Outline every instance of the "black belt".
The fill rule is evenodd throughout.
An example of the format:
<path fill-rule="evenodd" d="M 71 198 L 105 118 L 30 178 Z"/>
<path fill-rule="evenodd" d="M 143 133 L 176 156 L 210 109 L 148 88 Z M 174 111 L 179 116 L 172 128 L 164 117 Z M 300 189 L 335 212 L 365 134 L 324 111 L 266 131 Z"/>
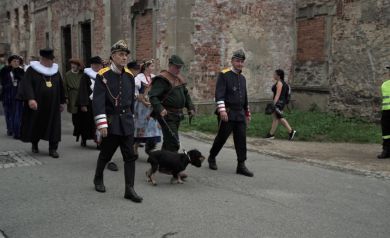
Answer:
<path fill-rule="evenodd" d="M 245 109 L 242 107 L 228 107 L 230 106 L 226 107 L 226 110 L 229 111 L 241 111 Z"/>
<path fill-rule="evenodd" d="M 167 107 L 163 105 L 163 106 L 165 109 L 166 110 L 169 112 L 180 113 L 184 112 L 183 111 L 183 108 L 177 108 Z"/>
<path fill-rule="evenodd" d="M 120 114 L 118 115 L 125 114 L 131 112 L 132 112 L 130 108 L 121 108 L 123 109 L 118 109 L 113 112 L 109 112 L 106 114 L 111 115 L 116 115 Z"/>

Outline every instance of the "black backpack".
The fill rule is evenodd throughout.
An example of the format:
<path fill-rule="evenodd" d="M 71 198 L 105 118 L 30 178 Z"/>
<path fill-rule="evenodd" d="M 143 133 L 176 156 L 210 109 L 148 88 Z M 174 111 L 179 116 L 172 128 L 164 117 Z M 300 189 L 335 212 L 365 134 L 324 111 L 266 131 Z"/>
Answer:
<path fill-rule="evenodd" d="M 286 105 L 289 104 L 290 100 L 291 100 L 291 96 L 292 92 L 291 87 L 288 83 L 285 83 L 287 87 L 288 90 L 286 92 L 285 99 L 286 99 L 285 103 Z"/>

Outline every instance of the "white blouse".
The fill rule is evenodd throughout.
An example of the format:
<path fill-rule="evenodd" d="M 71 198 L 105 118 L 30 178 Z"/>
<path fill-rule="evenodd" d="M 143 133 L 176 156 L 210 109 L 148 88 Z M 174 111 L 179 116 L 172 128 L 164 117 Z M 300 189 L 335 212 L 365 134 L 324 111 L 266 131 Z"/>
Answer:
<path fill-rule="evenodd" d="M 150 84 L 153 77 L 155 77 L 155 75 L 153 74 L 151 74 L 151 78 L 146 78 L 145 74 L 141 73 L 139 73 L 135 78 L 135 95 L 137 96 L 139 95 L 139 91 L 141 88 L 143 82 L 145 84 L 148 85 Z"/>

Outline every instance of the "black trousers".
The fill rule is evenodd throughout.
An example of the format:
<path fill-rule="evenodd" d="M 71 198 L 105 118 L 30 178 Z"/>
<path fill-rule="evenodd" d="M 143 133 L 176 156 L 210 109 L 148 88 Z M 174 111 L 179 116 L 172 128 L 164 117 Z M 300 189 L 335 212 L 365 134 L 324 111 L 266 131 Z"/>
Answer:
<path fill-rule="evenodd" d="M 233 136 L 234 144 L 238 162 L 243 162 L 246 160 L 247 156 L 246 133 L 246 121 L 230 121 L 226 122 L 222 121 L 218 118 L 218 122 L 219 128 L 217 135 L 210 150 L 210 159 L 214 159 L 218 154 L 222 148 L 229 136 L 233 131 Z"/>
<path fill-rule="evenodd" d="M 124 167 L 125 181 L 126 185 L 134 186 L 135 164 L 136 159 L 134 155 L 133 144 L 133 135 L 124 136 L 114 135 L 109 134 L 108 136 L 103 138 L 100 147 L 100 151 L 98 159 L 97 164 L 95 175 L 95 180 L 103 180 L 103 172 L 106 165 L 112 158 L 118 147 L 120 148 L 124 163 Z"/>
<path fill-rule="evenodd" d="M 383 148 L 387 148 L 390 149 L 390 110 L 383 110 L 382 113 L 381 122 L 383 141 Z"/>
<path fill-rule="evenodd" d="M 163 139 L 162 150 L 166 150 L 174 152 L 176 152 L 180 149 L 179 138 L 178 130 L 179 130 L 180 123 L 182 119 L 182 114 L 172 113 L 168 113 L 163 120 L 160 116 L 158 120 L 162 130 L 163 135 Z"/>

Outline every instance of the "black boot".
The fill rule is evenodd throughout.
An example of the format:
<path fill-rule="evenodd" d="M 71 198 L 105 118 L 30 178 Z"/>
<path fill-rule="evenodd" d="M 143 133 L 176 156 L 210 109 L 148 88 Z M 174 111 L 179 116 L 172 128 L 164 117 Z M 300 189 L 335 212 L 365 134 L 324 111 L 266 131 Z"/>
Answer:
<path fill-rule="evenodd" d="M 245 162 L 239 162 L 237 166 L 236 173 L 239 174 L 250 177 L 253 177 L 254 175 L 251 171 L 250 172 L 246 166 L 245 167 Z"/>
<path fill-rule="evenodd" d="M 81 147 L 86 147 L 86 145 L 87 141 L 83 139 L 82 139 L 81 143 Z"/>
<path fill-rule="evenodd" d="M 128 161 L 124 163 L 124 167 L 125 183 L 126 184 L 124 198 L 132 200 L 134 202 L 138 203 L 142 202 L 143 198 L 137 195 L 137 194 L 134 190 L 134 186 L 135 166 L 135 161 Z"/>
<path fill-rule="evenodd" d="M 119 170 L 117 165 L 113 162 L 109 162 L 107 165 L 107 169 L 111 170 L 112 171 L 118 171 Z"/>
<path fill-rule="evenodd" d="M 59 155 L 56 150 L 52 149 L 49 149 L 49 155 L 53 158 L 59 158 Z"/>
<path fill-rule="evenodd" d="M 142 202 L 143 198 L 138 195 L 135 191 L 133 187 L 134 186 L 128 185 L 126 183 L 125 193 L 124 198 L 132 200 L 133 202 L 140 203 Z"/>
<path fill-rule="evenodd" d="M 35 153 L 39 153 L 38 144 L 39 143 L 33 142 L 32 145 L 32 152 Z"/>
<path fill-rule="evenodd" d="M 210 157 L 208 157 L 209 168 L 212 170 L 217 170 L 218 168 L 217 166 L 215 157 L 208 156 Z"/>
<path fill-rule="evenodd" d="M 99 154 L 98 162 L 97 160 L 97 165 L 95 173 L 94 181 L 93 181 L 95 186 L 95 190 L 102 193 L 106 192 L 106 189 L 104 185 L 103 178 L 103 172 L 106 165 L 106 162 L 102 159 L 100 155 Z"/>
<path fill-rule="evenodd" d="M 384 149 L 383 147 L 383 150 L 381 154 L 376 157 L 379 159 L 387 159 L 389 158 L 390 160 L 390 148 L 385 147 Z"/>

